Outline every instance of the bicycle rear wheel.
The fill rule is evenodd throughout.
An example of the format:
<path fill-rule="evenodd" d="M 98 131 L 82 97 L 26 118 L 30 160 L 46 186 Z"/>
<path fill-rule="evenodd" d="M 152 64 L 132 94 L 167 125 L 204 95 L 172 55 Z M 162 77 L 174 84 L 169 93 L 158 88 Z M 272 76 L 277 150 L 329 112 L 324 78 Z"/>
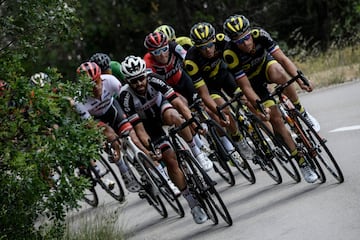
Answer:
<path fill-rule="evenodd" d="M 212 216 L 208 217 L 216 224 L 218 224 L 216 211 L 220 215 L 226 223 L 230 226 L 233 224 L 232 218 L 226 206 L 221 197 L 215 188 L 216 182 L 212 180 L 208 174 L 202 169 L 198 162 L 191 157 L 189 152 L 185 151 L 182 151 L 181 154 L 184 159 L 186 159 L 188 167 L 190 168 L 192 173 L 191 176 L 193 184 L 194 189 L 198 198 L 203 205 L 204 210 L 208 212 L 207 209 L 210 209 Z M 214 212 L 215 208 L 216 212 Z"/>
<path fill-rule="evenodd" d="M 168 184 L 167 180 L 164 177 L 159 171 L 156 167 L 153 161 L 146 156 L 145 154 L 139 152 L 138 156 L 139 160 L 143 163 L 147 172 L 148 176 L 150 176 L 159 189 L 160 192 L 163 197 L 177 214 L 182 218 L 185 215 L 184 210 L 181 203 L 180 203 L 179 199 L 174 193 Z"/>
<path fill-rule="evenodd" d="M 344 182 L 344 177 L 342 171 L 339 166 L 333 155 L 329 149 L 326 144 L 326 139 L 322 138 L 313 128 L 309 122 L 296 110 L 297 120 L 307 137 L 311 142 L 312 148 L 308 150 L 308 155 L 313 158 L 315 163 L 321 162 L 333 177 L 340 183 Z M 326 177 L 323 176 L 322 168 L 318 165 L 319 170 L 318 174 L 320 178 L 320 181 L 325 181 L 321 179 Z"/>
<path fill-rule="evenodd" d="M 117 176 L 107 160 L 101 155 L 100 154 L 100 158 L 96 163 L 100 170 L 99 174 L 96 171 L 96 180 L 103 189 L 112 197 L 116 200 L 122 203 L 125 199 L 125 195 L 124 190 Z"/>

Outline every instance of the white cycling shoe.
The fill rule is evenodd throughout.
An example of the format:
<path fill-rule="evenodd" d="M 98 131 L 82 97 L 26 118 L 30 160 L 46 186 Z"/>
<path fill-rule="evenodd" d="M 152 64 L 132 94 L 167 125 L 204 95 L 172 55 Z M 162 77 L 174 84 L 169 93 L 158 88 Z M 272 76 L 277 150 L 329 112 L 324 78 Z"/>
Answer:
<path fill-rule="evenodd" d="M 198 205 L 194 207 L 191 210 L 191 212 L 193 216 L 194 221 L 198 224 L 200 224 L 204 223 L 208 219 L 207 215 L 203 209 L 199 206 Z"/>
<path fill-rule="evenodd" d="M 181 193 L 181 192 L 177 186 L 169 179 L 168 178 L 167 182 L 169 186 L 175 195 L 175 196 L 179 196 Z"/>
<path fill-rule="evenodd" d="M 196 158 L 202 168 L 206 171 L 210 171 L 213 167 L 213 162 L 202 152 L 200 153 L 196 156 Z"/>
<path fill-rule="evenodd" d="M 301 113 L 303 117 L 307 120 L 307 122 L 311 124 L 315 131 L 318 132 L 320 131 L 320 123 L 315 119 L 317 118 L 315 118 L 306 111 L 302 112 L 304 113 Z"/>

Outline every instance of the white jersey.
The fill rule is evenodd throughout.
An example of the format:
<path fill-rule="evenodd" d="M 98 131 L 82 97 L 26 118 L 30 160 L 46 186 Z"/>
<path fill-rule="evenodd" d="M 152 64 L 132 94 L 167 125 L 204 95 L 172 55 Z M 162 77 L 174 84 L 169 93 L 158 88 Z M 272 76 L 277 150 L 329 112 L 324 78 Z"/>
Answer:
<path fill-rule="evenodd" d="M 92 97 L 88 97 L 84 103 L 76 101 L 75 104 L 76 109 L 79 113 L 83 119 L 87 119 L 92 116 L 99 117 L 105 114 L 109 109 L 112 105 L 115 97 L 119 96 L 122 85 L 118 79 L 112 75 L 108 74 L 102 74 L 101 77 L 103 86 L 102 91 L 101 99 L 100 100 L 96 98 Z"/>

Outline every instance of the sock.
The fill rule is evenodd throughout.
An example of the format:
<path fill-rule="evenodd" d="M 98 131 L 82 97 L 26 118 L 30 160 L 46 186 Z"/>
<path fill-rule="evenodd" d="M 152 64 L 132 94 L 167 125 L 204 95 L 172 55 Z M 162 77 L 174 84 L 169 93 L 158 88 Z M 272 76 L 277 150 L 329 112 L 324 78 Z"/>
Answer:
<path fill-rule="evenodd" d="M 194 197 L 193 195 L 189 190 L 187 186 L 185 190 L 181 191 L 183 196 L 186 200 L 188 202 L 189 206 L 191 209 L 198 205 L 198 202 Z"/>
<path fill-rule="evenodd" d="M 160 163 L 157 167 L 156 165 L 156 168 L 167 181 L 169 178 L 169 177 L 166 171 Z"/>
<path fill-rule="evenodd" d="M 201 140 L 198 134 L 195 134 L 193 137 L 196 144 L 200 149 L 203 145 L 204 144 Z"/>
<path fill-rule="evenodd" d="M 224 145 L 225 149 L 229 152 L 234 150 L 234 148 L 230 141 L 226 138 L 228 137 L 222 136 L 220 138 L 222 142 Z"/>
<path fill-rule="evenodd" d="M 201 152 L 199 148 L 195 143 L 194 138 L 190 141 L 192 142 L 187 142 L 187 143 L 190 148 L 192 152 L 195 157 L 199 155 Z"/>
<path fill-rule="evenodd" d="M 124 173 L 128 171 L 128 168 L 124 161 L 122 157 L 120 157 L 119 161 L 115 164 L 118 166 L 120 173 Z"/>
<path fill-rule="evenodd" d="M 297 110 L 301 113 L 303 113 L 305 110 L 303 106 L 301 105 L 300 100 L 301 99 L 298 99 L 294 102 L 293 103 L 294 105 Z"/>
<path fill-rule="evenodd" d="M 231 137 L 233 141 L 237 142 L 241 140 L 242 140 L 243 137 L 239 130 L 238 129 L 235 133 L 231 133 Z"/>
<path fill-rule="evenodd" d="M 296 149 L 291 152 L 291 156 L 293 156 L 298 162 L 299 166 L 303 165 L 305 162 L 305 161 L 304 157 L 300 156 L 299 157 L 299 153 L 297 149 Z"/>

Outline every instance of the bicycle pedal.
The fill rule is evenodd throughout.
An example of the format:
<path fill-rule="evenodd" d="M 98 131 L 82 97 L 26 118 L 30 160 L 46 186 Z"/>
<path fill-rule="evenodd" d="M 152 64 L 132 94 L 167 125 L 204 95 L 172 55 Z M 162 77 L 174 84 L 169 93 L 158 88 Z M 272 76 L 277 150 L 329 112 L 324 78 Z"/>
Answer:
<path fill-rule="evenodd" d="M 145 190 L 141 189 L 143 190 L 140 190 L 138 194 L 141 199 L 147 198 L 147 192 L 146 194 Z"/>

